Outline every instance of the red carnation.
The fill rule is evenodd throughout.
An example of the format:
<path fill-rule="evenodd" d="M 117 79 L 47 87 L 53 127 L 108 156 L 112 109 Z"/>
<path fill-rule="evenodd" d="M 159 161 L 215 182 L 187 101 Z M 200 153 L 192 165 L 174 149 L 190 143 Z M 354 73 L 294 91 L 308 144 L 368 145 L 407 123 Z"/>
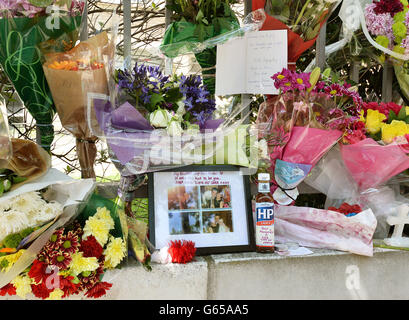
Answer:
<path fill-rule="evenodd" d="M 376 5 L 373 11 L 377 14 L 390 13 L 392 17 L 397 13 L 401 11 L 403 11 L 403 4 L 398 0 L 381 0 L 377 2 L 374 2 Z"/>
<path fill-rule="evenodd" d="M 334 211 L 342 213 L 346 215 L 352 213 L 358 213 L 362 212 L 362 208 L 358 205 L 350 205 L 347 203 L 343 203 L 339 208 L 331 207 L 328 208 L 328 210 Z"/>
<path fill-rule="evenodd" d="M 29 272 L 28 271 L 28 276 L 33 279 L 37 283 L 39 283 L 43 281 L 45 282 L 48 276 L 46 272 L 47 266 L 45 263 L 38 260 L 34 260 Z"/>
<path fill-rule="evenodd" d="M 90 298 L 100 298 L 100 297 L 105 295 L 108 290 L 112 287 L 112 284 L 105 282 L 98 282 L 90 289 L 85 293 L 86 296 Z"/>
<path fill-rule="evenodd" d="M 76 284 L 71 281 L 75 278 L 72 276 L 65 277 L 61 276 L 60 277 L 60 288 L 64 293 L 65 294 L 61 297 L 64 298 L 65 298 L 71 295 L 80 293 L 79 292 L 79 284 Z"/>
<path fill-rule="evenodd" d="M 100 258 L 103 252 L 103 249 L 94 236 L 88 236 L 87 239 L 82 241 L 81 244 L 80 251 L 82 251 L 84 257 L 95 257 L 98 259 Z"/>
<path fill-rule="evenodd" d="M 48 298 L 50 294 L 50 292 L 54 290 L 54 288 L 53 288 L 50 290 L 49 290 L 44 282 L 41 283 L 37 285 L 32 284 L 31 287 L 32 291 L 35 296 L 39 298 L 44 299 Z"/>
<path fill-rule="evenodd" d="M 168 253 L 171 255 L 172 259 L 172 263 L 180 263 L 184 264 L 193 260 L 194 257 L 196 252 L 195 243 L 191 241 L 182 240 L 177 240 L 175 241 L 171 241 L 169 246 Z"/>
<path fill-rule="evenodd" d="M 10 283 L 5 286 L 1 288 L 0 289 L 0 296 L 4 296 L 8 294 L 9 295 L 11 296 L 16 295 L 16 289 L 13 284 Z"/>

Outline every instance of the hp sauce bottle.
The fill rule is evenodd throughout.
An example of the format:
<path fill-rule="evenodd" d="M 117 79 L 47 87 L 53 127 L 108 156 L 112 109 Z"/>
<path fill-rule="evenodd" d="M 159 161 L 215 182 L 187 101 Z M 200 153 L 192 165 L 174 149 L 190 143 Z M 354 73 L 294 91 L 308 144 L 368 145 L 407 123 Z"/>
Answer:
<path fill-rule="evenodd" d="M 270 189 L 270 173 L 258 173 L 258 180 L 259 181 L 258 188 L 258 193 L 256 197 L 256 203 L 255 207 L 256 213 L 256 251 L 260 253 L 270 253 L 274 252 L 274 200 L 271 194 Z"/>

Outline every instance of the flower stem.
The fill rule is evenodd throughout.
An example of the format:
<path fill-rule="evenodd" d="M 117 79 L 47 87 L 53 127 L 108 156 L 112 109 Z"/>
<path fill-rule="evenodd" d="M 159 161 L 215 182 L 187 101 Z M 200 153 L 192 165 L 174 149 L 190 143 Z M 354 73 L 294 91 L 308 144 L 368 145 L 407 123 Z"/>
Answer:
<path fill-rule="evenodd" d="M 308 5 L 311 1 L 312 0 L 307 0 L 302 9 L 294 25 L 298 25 L 299 21 L 301 20 L 302 16 L 304 13 Z"/>

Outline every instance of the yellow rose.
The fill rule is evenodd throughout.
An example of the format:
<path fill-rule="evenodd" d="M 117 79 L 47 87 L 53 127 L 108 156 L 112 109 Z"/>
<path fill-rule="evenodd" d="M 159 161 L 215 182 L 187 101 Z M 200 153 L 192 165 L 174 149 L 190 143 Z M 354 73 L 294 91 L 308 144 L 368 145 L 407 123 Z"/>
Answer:
<path fill-rule="evenodd" d="M 396 137 L 403 136 L 406 134 L 409 134 L 409 126 L 403 121 L 398 120 L 394 120 L 389 124 L 383 124 L 382 127 L 382 140 L 386 143 L 392 143 Z"/>
<path fill-rule="evenodd" d="M 367 129 L 369 133 L 374 134 L 378 133 L 381 129 L 384 120 L 386 120 L 386 116 L 377 110 L 368 109 L 367 111 L 366 124 L 366 129 Z"/>
<path fill-rule="evenodd" d="M 409 114 L 409 108 L 407 105 L 405 108 L 406 114 L 407 117 Z"/>

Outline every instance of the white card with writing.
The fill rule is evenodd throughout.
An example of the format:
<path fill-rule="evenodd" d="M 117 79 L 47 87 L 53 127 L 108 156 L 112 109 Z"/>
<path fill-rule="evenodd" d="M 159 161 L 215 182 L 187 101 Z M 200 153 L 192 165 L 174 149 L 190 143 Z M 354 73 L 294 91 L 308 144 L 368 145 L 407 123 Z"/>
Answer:
<path fill-rule="evenodd" d="M 277 94 L 278 90 L 274 87 L 274 83 L 271 78 L 276 72 L 281 72 L 283 68 L 287 68 L 288 62 L 287 39 L 287 30 L 266 30 L 266 31 L 247 32 L 244 37 L 236 38 L 218 46 L 217 51 L 216 80 L 216 95 L 243 94 Z"/>

